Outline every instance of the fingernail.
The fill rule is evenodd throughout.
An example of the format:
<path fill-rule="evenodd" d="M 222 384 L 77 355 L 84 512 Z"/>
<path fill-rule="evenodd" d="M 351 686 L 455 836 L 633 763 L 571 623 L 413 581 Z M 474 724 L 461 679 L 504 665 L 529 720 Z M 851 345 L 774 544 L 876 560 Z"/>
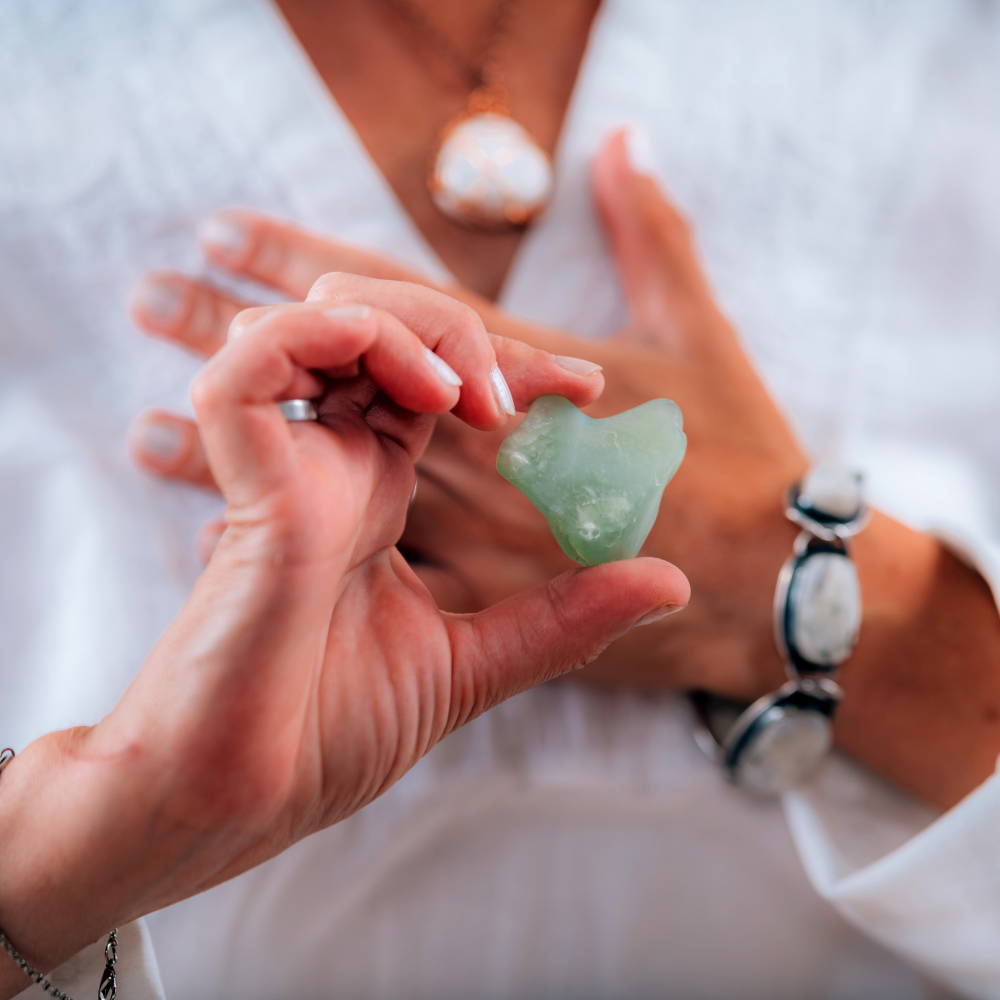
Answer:
<path fill-rule="evenodd" d="M 132 438 L 144 453 L 154 458 L 165 460 L 176 457 L 184 444 L 184 436 L 180 428 L 171 422 L 154 420 L 138 421 L 132 428 Z"/>
<path fill-rule="evenodd" d="M 586 360 L 572 357 L 562 356 L 553 356 L 557 364 L 572 373 L 583 375 L 589 375 L 602 370 L 602 366 Z"/>
<path fill-rule="evenodd" d="M 665 605 L 643 616 L 635 622 L 634 627 L 650 624 L 675 614 L 683 610 L 688 605 Z"/>
<path fill-rule="evenodd" d="M 490 378 L 493 391 L 498 405 L 501 411 L 508 415 L 514 415 L 516 411 L 510 391 L 506 381 L 498 365 L 495 364 L 491 371 Z"/>
<path fill-rule="evenodd" d="M 343 306 L 335 306 L 324 310 L 324 315 L 332 319 L 367 319 L 371 313 L 371 308 L 366 305 L 345 305 Z"/>
<path fill-rule="evenodd" d="M 133 287 L 130 297 L 130 310 L 141 315 L 158 326 L 165 327 L 170 326 L 179 319 L 184 302 L 184 288 L 177 278 L 163 276 L 143 275 Z"/>
<path fill-rule="evenodd" d="M 441 381 L 450 386 L 461 386 L 463 383 L 460 377 L 445 361 L 425 346 L 423 349 L 424 356 L 430 366 L 433 370 L 435 374 Z"/>
<path fill-rule="evenodd" d="M 629 126 L 625 136 L 625 143 L 630 165 L 634 172 L 645 175 L 656 176 L 658 172 L 658 160 L 648 128 L 644 124 L 634 123 Z"/>
<path fill-rule="evenodd" d="M 206 219 L 201 226 L 198 234 L 201 243 L 229 255 L 234 255 L 242 252 L 247 248 L 250 234 L 247 227 L 235 218 L 227 215 L 214 215 Z"/>

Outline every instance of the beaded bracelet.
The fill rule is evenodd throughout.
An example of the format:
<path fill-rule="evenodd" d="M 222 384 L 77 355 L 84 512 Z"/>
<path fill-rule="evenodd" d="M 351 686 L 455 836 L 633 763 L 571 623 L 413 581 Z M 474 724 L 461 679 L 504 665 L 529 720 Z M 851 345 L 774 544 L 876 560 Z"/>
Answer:
<path fill-rule="evenodd" d="M 98 1000 L 115 1000 L 117 993 L 116 963 L 117 959 L 117 927 L 109 936 L 105 949 L 105 960 L 106 966 L 99 986 Z M 17 951 L 0 928 L 0 944 L 23 972 L 46 992 L 60 1000 L 73 1000 L 68 995 L 57 988 L 29 964 Z M 0 752 L 0 774 L 15 755 L 13 749 L 7 748 Z"/>

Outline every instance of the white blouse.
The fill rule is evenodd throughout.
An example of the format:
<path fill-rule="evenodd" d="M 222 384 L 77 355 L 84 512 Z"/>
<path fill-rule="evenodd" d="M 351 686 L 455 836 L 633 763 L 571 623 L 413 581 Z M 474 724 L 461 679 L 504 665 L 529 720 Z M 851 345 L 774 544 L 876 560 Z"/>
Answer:
<path fill-rule="evenodd" d="M 147 920 L 170 1000 L 291 996 L 362 998 L 704 998 L 846 1000 L 1000 996 L 1000 786 L 996 777 L 940 818 L 836 755 L 807 787 L 772 805 L 752 801 L 724 783 L 695 747 L 684 699 L 557 685 L 520 695 L 447 739 L 375 805 L 242 877 Z M 619 290 L 588 200 L 587 165 L 609 128 L 630 120 L 648 126 L 667 186 L 693 220 L 716 289 L 770 387 L 815 455 L 838 455 L 866 469 L 874 502 L 914 526 L 937 531 L 995 582 L 1000 580 L 1000 8 L 994 0 L 718 1 L 604 0 L 558 149 L 556 201 L 522 244 L 500 301 L 508 311 L 598 337 L 613 331 L 624 314 Z M 202 269 L 193 238 L 199 219 L 224 204 L 254 205 L 394 257 L 440 281 L 449 274 L 409 220 L 268 0 L 8 0 L 0 6 L 0 359 L 0 743 L 19 748 L 45 731 L 97 720 L 113 705 L 198 575 L 192 541 L 198 523 L 219 511 L 215 497 L 148 478 L 129 464 L 122 441 L 129 418 L 146 405 L 183 408 L 197 361 L 130 330 L 123 307 L 131 281 L 148 266 Z M 141 958 L 122 1000 L 161 995 L 137 928 L 127 932 Z M 80 958 L 64 978 L 77 1000 L 95 990 L 101 968 Z"/>

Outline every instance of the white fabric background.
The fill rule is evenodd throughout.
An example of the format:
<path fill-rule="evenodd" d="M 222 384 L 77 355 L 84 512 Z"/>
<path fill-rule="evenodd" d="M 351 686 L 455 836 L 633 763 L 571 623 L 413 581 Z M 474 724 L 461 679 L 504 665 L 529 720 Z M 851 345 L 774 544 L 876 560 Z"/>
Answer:
<path fill-rule="evenodd" d="M 449 738 L 372 808 L 242 878 L 149 920 L 171 1000 L 212 997 L 479 998 L 919 998 L 943 995 L 918 969 L 971 996 L 1000 997 L 1000 891 L 997 779 L 941 820 L 839 759 L 786 806 L 753 804 L 723 784 L 694 748 L 683 700 L 555 687 L 525 694 Z M 760 1 L 605 0 L 558 152 L 556 203 L 525 241 L 501 300 L 513 312 L 601 337 L 621 320 L 623 305 L 586 196 L 586 164 L 609 127 L 632 120 L 649 127 L 665 181 L 694 222 L 716 288 L 766 378 L 810 449 L 862 464 L 878 504 L 917 525 L 951 531 L 988 570 L 1000 519 L 1000 8 L 993 0 Z M 446 272 L 407 218 L 266 0 L 10 0 L 0 7 L 0 654 L 0 735 L 16 749 L 47 730 L 95 720 L 113 704 L 196 577 L 193 532 L 218 506 L 209 496 L 153 481 L 129 466 L 122 443 L 128 419 L 144 405 L 184 408 L 196 361 L 130 331 L 123 308 L 129 284 L 146 266 L 200 267 L 193 241 L 198 220 L 222 204 L 244 204 L 282 213 L 446 279 Z"/>

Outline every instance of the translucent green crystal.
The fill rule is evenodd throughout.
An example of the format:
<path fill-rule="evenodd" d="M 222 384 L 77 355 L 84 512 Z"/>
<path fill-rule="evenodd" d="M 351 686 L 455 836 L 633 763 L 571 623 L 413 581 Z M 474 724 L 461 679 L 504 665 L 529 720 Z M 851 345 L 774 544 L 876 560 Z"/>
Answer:
<path fill-rule="evenodd" d="M 680 465 L 687 445 L 680 408 L 668 399 L 651 400 L 631 410 L 603 419 L 589 418 L 563 396 L 542 396 L 534 402 L 522 423 L 506 438 L 497 455 L 497 470 L 542 512 L 562 550 L 579 564 L 592 565 L 636 556 L 655 522 L 663 490 Z"/>

